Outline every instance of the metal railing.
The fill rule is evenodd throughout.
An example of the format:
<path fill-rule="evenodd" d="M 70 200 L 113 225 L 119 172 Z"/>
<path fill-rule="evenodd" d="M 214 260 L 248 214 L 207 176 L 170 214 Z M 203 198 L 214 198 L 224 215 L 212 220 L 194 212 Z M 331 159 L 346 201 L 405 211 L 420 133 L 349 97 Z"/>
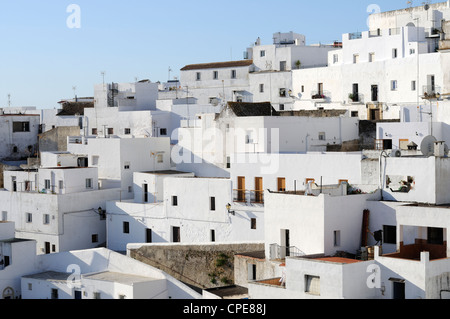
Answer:
<path fill-rule="evenodd" d="M 355 103 L 359 102 L 362 103 L 364 102 L 364 95 L 359 93 L 349 93 L 349 101 Z"/>
<path fill-rule="evenodd" d="M 326 99 L 331 97 L 331 92 L 327 91 L 321 91 L 317 90 L 315 91 L 311 91 L 311 97 L 313 100 L 318 99 Z"/>
<path fill-rule="evenodd" d="M 362 32 L 356 32 L 352 33 L 349 33 L 349 40 L 361 39 L 362 37 Z"/>
<path fill-rule="evenodd" d="M 262 190 L 254 190 L 238 189 L 234 189 L 233 192 L 233 200 L 234 202 L 251 204 L 263 204 L 264 202 L 264 191 Z"/>
<path fill-rule="evenodd" d="M 425 85 L 427 86 L 423 86 L 423 94 L 424 98 L 437 98 L 439 97 L 441 92 L 441 88 L 440 86 L 432 85 Z"/>
<path fill-rule="evenodd" d="M 271 260 L 284 259 L 287 257 L 298 257 L 305 256 L 306 254 L 295 246 L 282 246 L 278 244 L 271 244 L 270 247 L 270 258 Z"/>
<path fill-rule="evenodd" d="M 378 30 L 373 30 L 369 31 L 369 37 L 378 37 L 382 36 L 382 30 L 380 29 L 376 29 Z"/>

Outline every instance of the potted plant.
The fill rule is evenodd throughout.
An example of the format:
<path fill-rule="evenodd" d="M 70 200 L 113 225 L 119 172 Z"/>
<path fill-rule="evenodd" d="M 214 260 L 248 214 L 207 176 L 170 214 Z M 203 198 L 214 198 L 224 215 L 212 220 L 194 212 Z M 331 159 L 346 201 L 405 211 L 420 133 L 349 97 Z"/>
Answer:
<path fill-rule="evenodd" d="M 295 63 L 295 64 L 298 70 L 299 68 L 300 70 L 301 65 L 301 61 L 299 60 L 298 59 Z"/>

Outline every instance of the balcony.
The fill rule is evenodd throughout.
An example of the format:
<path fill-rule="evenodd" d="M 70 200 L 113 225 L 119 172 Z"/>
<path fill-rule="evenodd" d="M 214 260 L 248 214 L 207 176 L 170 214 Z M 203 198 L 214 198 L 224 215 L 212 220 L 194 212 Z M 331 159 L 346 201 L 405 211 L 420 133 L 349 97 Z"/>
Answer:
<path fill-rule="evenodd" d="M 439 99 L 441 96 L 441 88 L 440 86 L 430 85 L 425 85 L 427 86 L 423 86 L 423 91 L 422 89 L 423 94 L 422 98 L 425 99 Z"/>
<path fill-rule="evenodd" d="M 234 189 L 233 192 L 233 201 L 237 203 L 254 204 L 264 204 L 264 191 L 262 190 L 254 190 L 238 189 Z"/>
<path fill-rule="evenodd" d="M 355 32 L 353 33 L 349 33 L 349 40 L 354 40 L 363 38 L 362 37 L 362 32 Z"/>
<path fill-rule="evenodd" d="M 331 94 L 330 92 L 326 91 L 312 91 L 311 94 L 311 99 L 316 102 L 325 102 L 330 98 Z"/>

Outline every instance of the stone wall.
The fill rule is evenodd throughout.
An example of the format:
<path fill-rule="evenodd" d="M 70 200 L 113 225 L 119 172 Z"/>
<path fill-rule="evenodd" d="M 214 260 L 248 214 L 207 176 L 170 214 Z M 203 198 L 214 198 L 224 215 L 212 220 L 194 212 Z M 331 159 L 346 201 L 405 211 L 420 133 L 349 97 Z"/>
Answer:
<path fill-rule="evenodd" d="M 137 246 L 132 245 L 128 247 L 128 254 L 130 257 L 150 265 L 167 273 L 177 279 L 189 285 L 204 289 L 228 286 L 234 284 L 234 256 L 237 254 L 264 250 L 264 243 L 247 243 L 213 244 L 194 245 L 172 244 L 148 244 Z"/>

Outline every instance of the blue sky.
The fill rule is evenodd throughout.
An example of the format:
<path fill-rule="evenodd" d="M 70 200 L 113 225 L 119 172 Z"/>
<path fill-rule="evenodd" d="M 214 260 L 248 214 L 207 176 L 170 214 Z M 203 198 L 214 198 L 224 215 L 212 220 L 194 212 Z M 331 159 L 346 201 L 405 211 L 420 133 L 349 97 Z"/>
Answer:
<path fill-rule="evenodd" d="M 135 78 L 156 81 L 167 81 L 169 66 L 172 70 L 171 77 L 179 75 L 179 69 L 188 64 L 242 59 L 244 50 L 260 36 L 262 44 L 271 44 L 273 33 L 294 31 L 305 35 L 308 44 L 321 42 L 326 43 L 341 39 L 342 33 L 367 30 L 368 6 L 376 3 L 382 12 L 407 7 L 407 0 L 318 0 L 314 1 L 292 0 L 279 1 L 267 0 L 228 1 L 206 0 L 129 0 L 125 1 L 111 0 L 0 0 L 0 107 L 7 106 L 9 93 L 12 106 L 35 106 L 39 108 L 55 108 L 60 99 L 73 97 L 75 85 L 77 96 L 93 96 L 93 85 L 102 82 L 101 72 L 106 71 L 105 82 L 133 82 Z M 71 14 L 66 11 L 69 4 L 77 4 L 81 10 L 81 28 L 69 28 L 66 22 Z M 423 2 L 415 0 L 413 5 L 419 5 Z"/>

